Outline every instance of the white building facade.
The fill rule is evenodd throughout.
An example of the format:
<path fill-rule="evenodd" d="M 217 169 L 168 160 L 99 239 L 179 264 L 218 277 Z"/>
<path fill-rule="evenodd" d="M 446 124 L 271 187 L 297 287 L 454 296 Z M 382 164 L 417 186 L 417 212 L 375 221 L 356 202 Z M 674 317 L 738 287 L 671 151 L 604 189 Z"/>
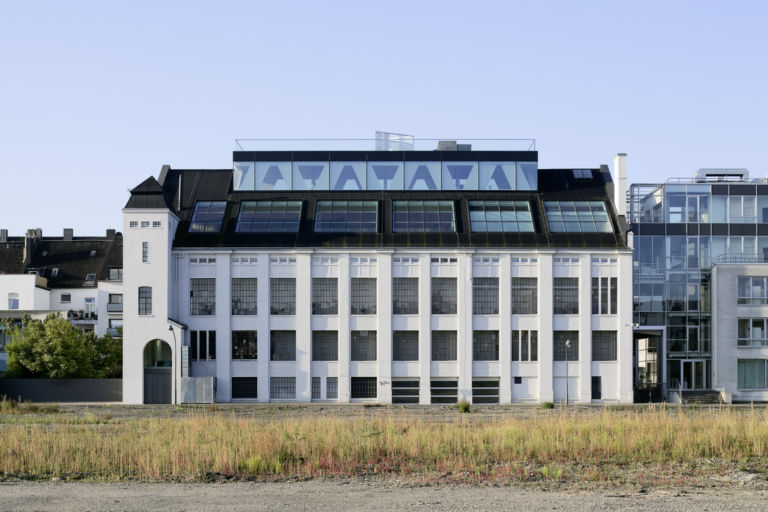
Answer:
<path fill-rule="evenodd" d="M 608 168 L 582 170 L 538 170 L 536 152 L 444 151 L 420 152 L 236 152 L 234 170 L 186 171 L 164 168 L 158 180 L 151 177 L 134 190 L 124 211 L 124 401 L 128 403 L 188 402 L 184 387 L 198 378 L 214 382 L 216 402 L 312 401 L 447 404 L 464 398 L 475 404 L 531 402 L 622 403 L 632 402 L 632 255 L 623 238 L 622 219 L 613 204 Z"/>

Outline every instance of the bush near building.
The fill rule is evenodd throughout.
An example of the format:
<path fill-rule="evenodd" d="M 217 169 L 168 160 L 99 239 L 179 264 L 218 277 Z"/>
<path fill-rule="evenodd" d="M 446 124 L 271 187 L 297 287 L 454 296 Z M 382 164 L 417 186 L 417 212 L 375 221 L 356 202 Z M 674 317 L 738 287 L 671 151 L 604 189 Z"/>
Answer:
<path fill-rule="evenodd" d="M 122 342 L 108 334 L 100 338 L 92 332 L 84 332 L 59 315 L 51 314 L 44 321 L 25 318 L 20 326 L 7 325 L 12 341 L 5 347 L 8 357 L 5 378 L 42 378 L 57 379 L 80 378 L 120 378 L 122 374 Z"/>

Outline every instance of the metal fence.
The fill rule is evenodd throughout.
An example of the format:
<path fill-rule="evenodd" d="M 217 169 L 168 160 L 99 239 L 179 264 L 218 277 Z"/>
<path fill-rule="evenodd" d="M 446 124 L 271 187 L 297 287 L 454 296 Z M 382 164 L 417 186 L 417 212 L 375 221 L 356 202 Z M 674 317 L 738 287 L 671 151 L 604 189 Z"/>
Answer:
<path fill-rule="evenodd" d="M 62 379 L 58 380 L 50 379 L 0 379 L 0 395 L 5 395 L 8 399 L 21 400 L 27 402 L 122 402 L 122 379 Z"/>

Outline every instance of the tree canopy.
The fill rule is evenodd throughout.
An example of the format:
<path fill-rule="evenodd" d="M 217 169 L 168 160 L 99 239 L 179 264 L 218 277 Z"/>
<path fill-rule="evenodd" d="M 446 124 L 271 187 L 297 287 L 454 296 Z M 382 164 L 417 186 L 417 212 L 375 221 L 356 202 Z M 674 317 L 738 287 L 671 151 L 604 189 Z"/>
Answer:
<path fill-rule="evenodd" d="M 44 320 L 33 320 L 26 316 L 20 325 L 6 325 L 12 341 L 5 346 L 8 355 L 6 377 L 13 378 L 47 378 L 56 379 L 79 378 L 116 378 L 122 375 L 122 342 L 108 334 L 100 338 L 92 332 L 84 332 L 57 314 L 51 314 Z"/>

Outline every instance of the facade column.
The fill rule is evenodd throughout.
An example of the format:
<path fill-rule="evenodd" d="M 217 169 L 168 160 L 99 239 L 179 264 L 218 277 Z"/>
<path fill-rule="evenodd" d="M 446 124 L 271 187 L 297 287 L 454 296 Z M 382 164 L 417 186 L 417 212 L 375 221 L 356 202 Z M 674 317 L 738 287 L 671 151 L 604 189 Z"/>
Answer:
<path fill-rule="evenodd" d="M 378 402 L 387 404 L 391 403 L 392 397 L 392 296 L 392 252 L 380 252 L 376 254 L 378 268 L 376 286 L 377 336 L 377 369 L 379 386 L 378 391 Z"/>
<path fill-rule="evenodd" d="M 553 253 L 539 253 L 538 294 L 537 292 L 538 302 L 537 306 L 539 322 L 539 402 L 554 402 L 553 369 L 554 368 L 553 349 Z"/>
<path fill-rule="evenodd" d="M 578 372 L 572 372 L 580 378 L 577 386 L 578 394 L 575 400 L 580 403 L 591 403 L 591 364 L 592 342 L 591 336 L 592 326 L 591 287 L 592 254 L 582 254 L 579 260 L 579 347 L 577 364 Z"/>
<path fill-rule="evenodd" d="M 217 253 L 216 258 L 216 279 L 215 283 L 216 303 L 215 329 L 216 333 L 216 401 L 221 402 L 231 402 L 231 260 L 231 253 Z"/>
<path fill-rule="evenodd" d="M 311 402 L 311 397 L 311 287 L 312 277 L 311 279 L 312 257 L 311 252 L 296 253 L 296 313 L 295 317 L 296 337 L 296 402 Z"/>
<path fill-rule="evenodd" d="M 632 367 L 633 361 L 633 293 L 632 288 L 633 280 L 628 277 L 633 275 L 633 257 L 631 251 L 618 254 L 619 273 L 618 284 L 618 299 L 617 304 L 619 316 L 617 339 L 617 347 L 619 394 L 619 402 L 624 403 L 632 403 L 634 399 Z M 665 362 L 663 358 L 665 355 L 659 350 L 659 362 L 664 363 L 658 367 L 666 375 Z M 716 301 L 712 301 L 713 307 Z M 660 349 L 662 344 L 660 339 Z"/>
<path fill-rule="evenodd" d="M 472 261 L 473 253 L 469 252 L 457 253 L 458 284 L 457 289 L 458 302 L 457 307 L 458 316 L 457 321 L 458 395 L 459 399 L 464 398 L 472 402 L 473 351 L 472 296 Z"/>
<path fill-rule="evenodd" d="M 499 304 L 500 324 L 499 341 L 500 345 L 499 350 L 499 366 L 500 370 L 499 393 L 499 397 L 500 403 L 511 403 L 512 399 L 511 350 L 511 305 L 510 258 L 509 254 L 499 255 L 498 279 L 499 285 Z"/>
<path fill-rule="evenodd" d="M 257 271 L 257 315 L 256 319 L 257 341 L 257 382 L 258 394 L 257 401 L 262 402 L 269 402 L 270 390 L 270 377 L 269 373 L 271 353 L 270 344 L 270 259 L 270 253 L 262 253 L 258 255 Z"/>
<path fill-rule="evenodd" d="M 431 391 L 430 387 L 431 377 L 431 258 L 429 253 L 425 253 L 419 260 L 419 326 L 418 330 L 419 398 L 419 404 L 429 404 L 431 401 Z"/>
<path fill-rule="evenodd" d="M 337 387 L 342 382 L 350 382 L 350 358 L 351 354 L 350 339 L 350 318 L 351 314 L 350 307 L 351 286 L 350 279 L 350 258 L 348 253 L 343 253 L 338 255 L 338 284 L 337 288 L 338 292 L 338 316 L 339 324 L 337 335 L 338 336 Z M 322 387 L 321 396 L 325 393 L 325 387 Z M 349 386 L 346 386 L 346 392 L 349 393 Z M 349 401 L 348 395 L 345 401 Z"/>

